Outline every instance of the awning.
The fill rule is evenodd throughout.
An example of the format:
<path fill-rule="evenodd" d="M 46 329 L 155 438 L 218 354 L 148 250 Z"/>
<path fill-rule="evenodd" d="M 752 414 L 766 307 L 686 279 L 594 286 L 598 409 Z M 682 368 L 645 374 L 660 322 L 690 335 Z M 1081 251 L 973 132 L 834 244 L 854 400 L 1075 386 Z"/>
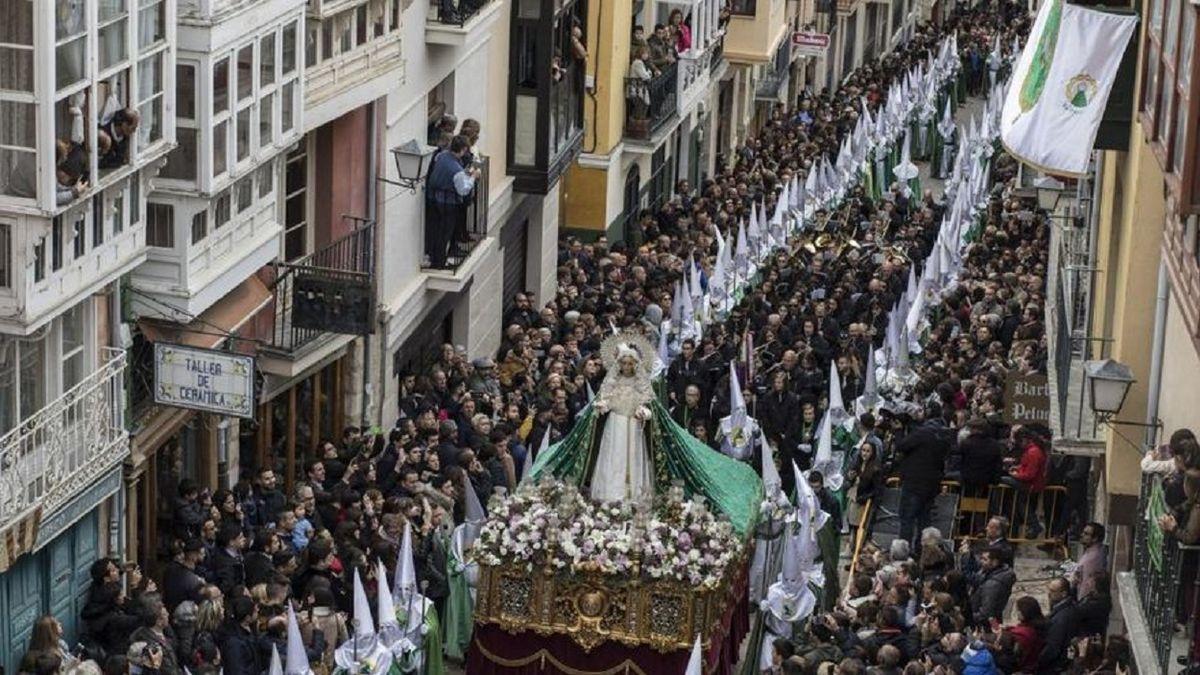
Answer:
<path fill-rule="evenodd" d="M 256 275 L 252 275 L 187 324 L 183 324 L 148 318 L 138 319 L 138 325 L 145 338 L 151 342 L 165 342 L 198 348 L 211 349 L 217 347 L 233 333 L 244 327 L 261 310 L 272 301 L 272 293 Z M 254 337 L 248 334 L 240 337 Z"/>

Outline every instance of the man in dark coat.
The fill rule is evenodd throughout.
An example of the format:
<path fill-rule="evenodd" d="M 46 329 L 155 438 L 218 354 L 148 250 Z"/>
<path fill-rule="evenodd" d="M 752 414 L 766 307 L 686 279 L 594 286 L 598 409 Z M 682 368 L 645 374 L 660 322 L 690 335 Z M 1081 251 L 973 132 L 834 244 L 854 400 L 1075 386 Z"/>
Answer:
<path fill-rule="evenodd" d="M 230 522 L 222 525 L 217 535 L 217 544 L 210 568 L 214 576 L 214 581 L 224 595 L 229 596 L 234 586 L 245 585 L 245 570 L 242 552 L 246 543 L 246 538 L 241 528 L 236 523 Z"/>
<path fill-rule="evenodd" d="M 200 539 L 194 538 L 185 541 L 180 552 L 167 566 L 163 580 L 163 599 L 169 611 L 173 612 L 180 603 L 189 600 L 198 603 L 204 599 L 201 592 L 206 582 L 195 570 L 204 558 L 204 546 Z"/>
<path fill-rule="evenodd" d="M 260 675 L 264 671 L 260 657 L 259 640 L 252 627 L 257 619 L 257 609 L 253 601 L 247 596 L 237 596 L 229 599 L 227 607 L 227 618 L 220 628 L 218 639 L 224 675 Z"/>
<path fill-rule="evenodd" d="M 1002 552 L 992 547 L 983 552 L 980 558 L 982 569 L 979 581 L 972 590 L 970 598 L 974 624 L 978 626 L 989 626 L 993 620 L 1001 621 L 1013 587 L 1016 581 L 1016 576 L 1012 569 L 1004 562 Z"/>
<path fill-rule="evenodd" d="M 959 443 L 959 453 L 961 457 L 960 472 L 964 490 L 967 494 L 974 495 L 986 494 L 987 487 L 998 480 L 1003 473 L 1003 465 L 1004 447 L 992 435 L 990 427 L 985 420 L 976 418 L 969 421 L 966 427 L 967 435 Z"/>
<path fill-rule="evenodd" d="M 901 439 L 896 446 L 896 451 L 901 488 L 899 510 L 900 530 L 898 536 L 909 541 L 912 548 L 917 550 L 919 533 L 931 523 L 931 514 L 944 472 L 945 461 L 953 446 L 952 434 L 942 421 L 941 406 L 934 401 L 926 405 L 924 421 Z"/>
<path fill-rule="evenodd" d="M 1074 599 L 1071 595 L 1069 579 L 1061 577 L 1053 580 L 1048 585 L 1047 591 L 1051 608 L 1043 648 L 1038 658 L 1037 673 L 1059 673 L 1065 671 L 1069 665 L 1068 648 L 1071 640 L 1077 633 L 1079 621 L 1078 610 Z"/>

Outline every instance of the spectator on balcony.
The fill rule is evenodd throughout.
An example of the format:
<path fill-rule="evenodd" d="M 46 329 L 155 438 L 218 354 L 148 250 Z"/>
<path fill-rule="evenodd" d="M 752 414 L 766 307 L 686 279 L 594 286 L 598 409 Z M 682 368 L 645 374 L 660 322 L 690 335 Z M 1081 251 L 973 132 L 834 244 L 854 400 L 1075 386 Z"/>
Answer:
<path fill-rule="evenodd" d="M 428 143 L 439 148 L 444 150 L 448 145 L 450 140 L 453 136 L 455 128 L 458 124 L 456 116 L 449 113 L 445 113 L 439 117 L 437 121 L 431 125 L 428 131 Z"/>
<path fill-rule="evenodd" d="M 668 21 L 668 29 L 673 39 L 673 43 L 675 51 L 680 54 L 685 53 L 692 47 L 692 36 L 690 23 L 691 19 L 690 15 L 685 19 L 681 9 L 677 8 L 671 11 Z"/>
<path fill-rule="evenodd" d="M 1200 543 L 1200 445 L 1194 440 L 1184 440 L 1179 445 L 1180 452 L 1175 457 L 1176 471 L 1164 480 L 1164 490 L 1171 512 L 1160 517 L 1159 524 L 1163 530 L 1174 535 L 1178 540 L 1186 544 Z"/>
<path fill-rule="evenodd" d="M 88 189 L 88 153 L 82 144 L 72 141 L 56 140 L 56 204 L 61 206 L 69 203 Z"/>
<path fill-rule="evenodd" d="M 1141 461 L 1141 468 L 1144 473 L 1151 473 L 1167 475 L 1176 470 L 1176 463 L 1174 457 L 1179 454 L 1180 443 L 1189 440 L 1194 442 L 1196 438 L 1191 429 L 1181 428 L 1172 433 L 1170 440 L 1167 444 L 1161 445 L 1153 451 L 1145 454 Z"/>
<path fill-rule="evenodd" d="M 574 60 L 585 63 L 588 57 L 588 53 L 586 45 L 583 40 L 583 34 L 582 27 L 577 23 L 572 25 L 571 34 L 571 52 Z"/>
<path fill-rule="evenodd" d="M 478 142 L 481 132 L 481 125 L 479 121 L 473 118 L 467 118 L 461 123 L 458 134 L 467 140 L 468 146 L 468 151 L 463 162 L 466 167 L 474 164 L 479 160 L 479 156 L 474 148 Z"/>
<path fill-rule="evenodd" d="M 643 25 L 635 25 L 633 29 L 631 40 L 631 59 L 636 59 L 642 48 L 645 48 L 649 54 L 650 46 L 646 38 Z M 648 64 L 648 57 L 645 58 Z"/>
<path fill-rule="evenodd" d="M 650 63 L 659 72 L 663 71 L 672 65 L 676 59 L 673 46 L 666 27 L 662 24 L 655 24 L 654 33 L 647 40 L 650 51 Z"/>
<path fill-rule="evenodd" d="M 650 49 L 646 47 L 636 47 L 633 59 L 630 64 L 628 77 L 631 81 L 627 86 L 627 103 L 630 107 L 630 116 L 635 119 L 646 119 L 650 104 L 649 84 L 654 75 L 648 63 L 650 56 Z"/>
<path fill-rule="evenodd" d="M 427 185 L 426 198 L 432 217 L 427 219 L 426 228 L 427 253 L 434 268 L 445 268 L 450 240 L 456 232 L 465 231 L 466 199 L 474 192 L 476 179 L 479 175 L 479 169 L 474 166 L 468 167 L 463 164 L 471 146 L 467 138 L 460 135 L 454 137 L 446 151 L 438 153 L 433 165 Z"/>
<path fill-rule="evenodd" d="M 111 144 L 107 151 L 101 151 L 99 158 L 99 168 L 114 168 L 125 165 L 129 158 L 129 145 L 131 137 L 138 129 L 140 122 L 140 114 L 132 108 L 125 108 L 115 112 L 108 123 L 100 127 L 100 131 L 111 140 Z"/>

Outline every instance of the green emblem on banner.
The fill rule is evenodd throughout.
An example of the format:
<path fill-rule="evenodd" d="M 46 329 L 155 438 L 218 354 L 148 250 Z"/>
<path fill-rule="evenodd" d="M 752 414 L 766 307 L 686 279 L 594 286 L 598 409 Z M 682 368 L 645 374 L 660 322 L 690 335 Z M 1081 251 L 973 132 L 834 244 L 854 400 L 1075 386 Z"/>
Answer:
<path fill-rule="evenodd" d="M 1063 0 L 1051 0 L 1052 4 L 1048 11 L 1047 19 L 1043 27 L 1027 72 L 1025 74 L 1019 93 L 1019 104 L 1022 112 L 1029 112 L 1039 101 L 1046 84 L 1058 41 L 1063 4 Z"/>

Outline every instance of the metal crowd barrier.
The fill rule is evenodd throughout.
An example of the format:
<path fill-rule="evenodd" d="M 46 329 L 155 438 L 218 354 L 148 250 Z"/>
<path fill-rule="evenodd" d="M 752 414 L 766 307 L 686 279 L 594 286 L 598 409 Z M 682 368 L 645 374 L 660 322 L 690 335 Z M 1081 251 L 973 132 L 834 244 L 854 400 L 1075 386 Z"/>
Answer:
<path fill-rule="evenodd" d="M 1002 484 L 988 485 L 985 490 L 966 491 L 959 480 L 942 480 L 941 493 L 958 495 L 958 508 L 955 518 L 955 532 L 942 534 L 948 539 L 976 539 L 984 530 L 988 519 L 994 516 L 1002 516 L 1010 523 L 1005 537 L 1013 543 L 1060 544 L 1069 523 L 1065 522 L 1068 503 L 1068 489 L 1063 486 L 1046 486 L 1041 493 L 1030 493 Z M 900 486 L 899 478 L 892 477 L 887 480 L 887 487 L 896 488 Z"/>

